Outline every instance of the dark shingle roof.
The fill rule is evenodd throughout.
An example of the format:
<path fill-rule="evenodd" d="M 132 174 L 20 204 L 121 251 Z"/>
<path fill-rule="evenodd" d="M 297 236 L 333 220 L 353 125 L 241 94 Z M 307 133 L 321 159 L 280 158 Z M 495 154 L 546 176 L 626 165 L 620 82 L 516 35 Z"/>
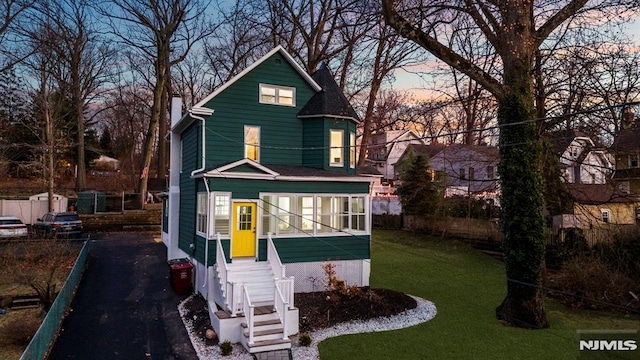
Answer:
<path fill-rule="evenodd" d="M 624 129 L 616 133 L 611 149 L 612 152 L 624 152 L 631 151 L 640 150 L 640 128 L 631 128 L 629 129 Z"/>
<path fill-rule="evenodd" d="M 313 80 L 323 89 L 316 93 L 305 105 L 298 114 L 299 117 L 320 116 L 328 115 L 333 116 L 351 118 L 355 121 L 360 121 L 358 116 L 347 99 L 339 88 L 335 80 L 326 65 L 323 64 L 312 76 Z"/>
<path fill-rule="evenodd" d="M 599 205 L 609 203 L 631 203 L 637 201 L 637 197 L 629 194 L 625 194 L 616 189 L 612 184 L 567 184 L 568 189 L 572 199 L 577 202 L 584 204 Z"/>
<path fill-rule="evenodd" d="M 552 150 L 555 154 L 562 155 L 567 148 L 576 137 L 589 137 L 588 135 L 578 130 L 570 129 L 566 129 L 564 130 L 556 131 L 552 132 L 547 135 L 552 145 Z"/>

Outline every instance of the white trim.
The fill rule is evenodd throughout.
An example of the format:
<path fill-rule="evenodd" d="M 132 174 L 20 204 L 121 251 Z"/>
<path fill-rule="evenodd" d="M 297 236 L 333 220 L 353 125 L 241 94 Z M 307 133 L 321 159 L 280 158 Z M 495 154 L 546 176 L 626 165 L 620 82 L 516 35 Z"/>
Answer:
<path fill-rule="evenodd" d="M 196 177 L 202 176 L 207 177 L 225 177 L 226 175 L 239 174 L 263 175 L 264 176 L 274 177 L 280 174 L 264 166 L 257 162 L 247 158 L 245 158 L 206 172 L 202 174 L 196 175 Z M 239 172 L 233 172 L 226 174 L 220 174 L 226 171 L 245 164 L 254 167 L 259 170 L 265 172 L 266 174 L 243 173 Z"/>
<path fill-rule="evenodd" d="M 288 52 L 286 52 L 282 46 L 279 45 L 264 56 L 245 69 L 237 75 L 228 81 L 219 88 L 196 104 L 194 107 L 200 107 L 204 105 L 237 81 L 264 62 L 277 52 L 280 52 L 287 61 L 306 81 L 317 93 L 323 89 L 311 78 L 311 76 L 304 71 L 297 63 Z"/>
<path fill-rule="evenodd" d="M 259 200 L 251 199 L 237 199 L 231 198 L 230 205 L 230 226 L 229 230 L 230 240 L 229 256 L 233 259 L 233 242 L 234 244 L 233 235 L 235 228 L 233 225 L 236 214 L 234 210 L 236 203 L 249 203 L 255 205 L 255 213 L 253 214 L 255 221 L 254 238 L 255 254 L 255 258 L 258 258 L 259 254 L 259 242 L 258 231 L 260 224 L 261 217 L 260 216 L 260 207 L 258 204 Z"/>
<path fill-rule="evenodd" d="M 341 129 L 329 129 L 330 132 L 329 137 L 329 167 L 336 167 L 345 168 L 345 154 L 344 148 L 345 134 L 345 130 Z M 340 146 L 334 146 L 333 141 L 333 137 L 334 133 L 336 134 L 340 134 Z M 340 150 L 340 158 L 338 162 L 335 162 L 332 156 L 334 150 Z"/>
<path fill-rule="evenodd" d="M 247 125 L 245 124 L 243 128 L 244 130 L 243 136 L 244 156 L 245 159 L 250 159 L 248 155 L 248 146 L 251 146 L 257 148 L 257 159 L 252 160 L 259 163 L 260 159 L 261 151 L 261 126 L 253 125 Z M 257 129 L 257 144 L 249 144 L 247 141 L 247 128 Z"/>

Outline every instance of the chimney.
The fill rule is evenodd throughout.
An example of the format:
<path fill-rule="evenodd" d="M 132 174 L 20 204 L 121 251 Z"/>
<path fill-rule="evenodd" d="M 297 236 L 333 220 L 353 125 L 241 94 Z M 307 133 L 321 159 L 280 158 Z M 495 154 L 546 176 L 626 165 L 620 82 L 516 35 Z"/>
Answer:
<path fill-rule="evenodd" d="M 173 94 L 173 96 L 171 102 L 171 127 L 173 128 L 178 122 L 181 119 L 182 115 L 182 99 L 180 95 L 181 94 Z"/>
<path fill-rule="evenodd" d="M 630 107 L 628 107 L 628 106 L 624 108 L 622 116 L 622 124 L 621 124 L 623 129 L 629 129 L 636 126 L 635 122 L 634 121 L 634 115 Z"/>

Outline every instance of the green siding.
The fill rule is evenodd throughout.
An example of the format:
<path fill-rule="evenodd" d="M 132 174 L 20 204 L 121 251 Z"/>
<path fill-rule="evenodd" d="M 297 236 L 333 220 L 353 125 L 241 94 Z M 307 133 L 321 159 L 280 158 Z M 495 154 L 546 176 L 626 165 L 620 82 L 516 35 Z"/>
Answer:
<path fill-rule="evenodd" d="M 274 238 L 273 240 L 283 263 L 312 262 L 318 261 L 370 259 L 370 237 L 367 235 L 355 235 L 353 236 L 327 237 L 278 238 Z"/>
<path fill-rule="evenodd" d="M 305 166 L 323 169 L 328 162 L 328 155 L 329 137 L 324 125 L 324 119 L 304 119 L 304 125 L 303 142 L 304 148 L 310 150 L 305 150 L 303 155 L 304 165 Z"/>
<path fill-rule="evenodd" d="M 228 192 L 232 192 L 232 199 L 258 199 L 261 192 L 282 193 L 308 193 L 317 194 L 321 193 L 336 194 L 367 194 L 369 189 L 369 183 L 329 182 L 278 181 L 262 180 L 211 178 L 209 184 L 211 191 Z"/>
<path fill-rule="evenodd" d="M 196 185 L 198 180 L 191 178 L 191 171 L 196 170 L 199 163 L 200 136 L 201 130 L 200 123 L 196 122 L 183 132 L 181 135 L 183 145 L 182 158 L 182 171 L 180 174 L 180 213 L 179 234 L 178 247 L 189 255 L 194 252 L 189 246 L 195 242 L 196 192 Z"/>
<path fill-rule="evenodd" d="M 266 164 L 285 164 L 302 165 L 302 142 L 303 121 L 297 118 L 297 114 L 315 92 L 293 67 L 285 60 L 279 52 L 236 81 L 204 106 L 215 110 L 214 114 L 207 118 L 206 147 L 207 169 L 244 158 L 244 125 L 260 126 L 260 141 L 261 145 L 260 162 Z M 259 103 L 259 83 L 292 87 L 296 88 L 296 107 Z"/>
<path fill-rule="evenodd" d="M 355 169 L 349 168 L 349 133 L 356 133 L 356 126 L 352 121 L 344 119 L 328 118 L 310 118 L 305 120 L 303 137 L 304 141 L 304 147 L 310 150 L 305 150 L 303 158 L 305 167 L 306 166 L 350 174 L 356 174 Z M 330 130 L 343 130 L 344 134 L 343 139 L 343 152 L 344 166 L 340 167 L 329 166 Z"/>

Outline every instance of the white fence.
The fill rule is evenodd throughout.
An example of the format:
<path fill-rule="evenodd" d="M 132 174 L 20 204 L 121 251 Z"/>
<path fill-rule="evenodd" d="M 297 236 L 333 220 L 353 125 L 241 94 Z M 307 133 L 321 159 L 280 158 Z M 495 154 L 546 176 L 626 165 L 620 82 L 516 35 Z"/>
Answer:
<path fill-rule="evenodd" d="M 381 215 L 385 214 L 392 215 L 401 215 L 402 210 L 399 198 L 395 197 L 371 197 L 372 207 L 372 215 Z"/>
<path fill-rule="evenodd" d="M 0 199 L 0 215 L 5 216 L 15 216 L 22 220 L 23 223 L 27 224 L 31 224 L 35 223 L 37 219 L 49 211 L 48 206 L 48 198 L 46 194 L 41 194 L 30 197 L 30 199 L 21 199 L 17 200 L 9 199 Z M 53 204 L 53 211 L 58 212 L 63 212 L 67 210 L 68 200 L 66 197 L 59 195 L 54 195 Z"/>

